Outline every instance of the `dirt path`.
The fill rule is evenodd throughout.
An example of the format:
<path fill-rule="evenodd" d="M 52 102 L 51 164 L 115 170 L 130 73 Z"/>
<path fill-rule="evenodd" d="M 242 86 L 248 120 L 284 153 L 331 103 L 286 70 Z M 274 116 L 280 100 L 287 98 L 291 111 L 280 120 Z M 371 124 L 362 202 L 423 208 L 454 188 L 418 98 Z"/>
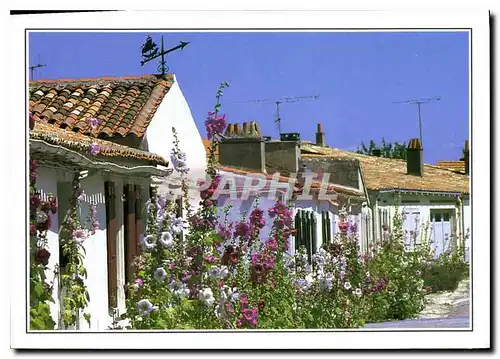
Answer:
<path fill-rule="evenodd" d="M 426 296 L 426 305 L 424 309 L 420 314 L 420 319 L 426 319 L 450 317 L 461 317 L 469 315 L 470 282 L 469 280 L 465 280 L 459 283 L 458 287 L 455 291 L 451 292 L 434 293 Z"/>

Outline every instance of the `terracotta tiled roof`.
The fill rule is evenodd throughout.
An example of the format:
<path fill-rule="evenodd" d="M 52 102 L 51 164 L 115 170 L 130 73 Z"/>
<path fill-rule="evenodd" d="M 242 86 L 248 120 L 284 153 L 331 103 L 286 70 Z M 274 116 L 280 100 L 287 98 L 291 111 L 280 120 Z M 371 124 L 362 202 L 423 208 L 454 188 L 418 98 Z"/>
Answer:
<path fill-rule="evenodd" d="M 140 138 L 144 135 L 149 124 L 159 105 L 173 83 L 173 74 L 164 79 L 149 75 L 144 76 L 124 77 L 109 77 L 74 79 L 42 80 L 29 83 L 29 107 L 31 112 L 40 119 L 56 126 L 95 137 L 105 138 L 109 137 L 133 135 Z M 97 118 L 100 122 L 94 131 L 85 120 L 87 118 Z"/>
<path fill-rule="evenodd" d="M 454 172 L 465 173 L 465 161 L 438 161 L 437 163 L 436 161 L 436 166 L 454 171 Z"/>
<path fill-rule="evenodd" d="M 253 169 L 239 168 L 228 166 L 220 166 L 219 169 L 223 171 L 239 175 L 256 175 L 254 174 L 264 175 L 267 180 L 272 180 L 276 179 L 280 182 L 285 183 L 290 183 L 290 177 L 281 175 L 276 178 L 269 174 L 263 174 L 263 173 Z M 363 192 L 351 187 L 344 186 L 335 184 L 329 184 L 326 192 L 334 191 L 336 192 L 359 197 L 364 196 Z M 318 192 L 321 188 L 321 183 L 319 182 L 313 181 L 310 188 L 311 192 Z M 300 186 L 298 179 L 293 180 L 293 178 L 291 182 L 296 188 Z"/>
<path fill-rule="evenodd" d="M 316 146 L 302 141 L 301 146 L 302 157 L 312 157 L 327 156 L 337 158 L 342 158 L 359 159 L 366 187 L 370 190 L 396 189 L 449 192 L 460 193 L 469 193 L 469 176 L 463 175 L 432 165 L 424 164 L 423 173 L 422 177 L 407 174 L 406 160 L 393 159 L 364 155 L 334 148 Z"/>
<path fill-rule="evenodd" d="M 157 164 L 168 167 L 168 161 L 158 155 L 152 153 L 121 145 L 100 139 L 92 138 L 83 134 L 65 130 L 53 125 L 48 124 L 36 121 L 34 129 L 29 132 L 30 139 L 37 140 L 41 140 L 50 144 L 57 145 L 85 154 L 88 158 L 93 157 L 89 154 L 90 144 L 95 143 L 99 145 L 99 152 L 96 158 L 103 157 L 109 157 L 131 159 L 146 160 L 153 164 Z"/>

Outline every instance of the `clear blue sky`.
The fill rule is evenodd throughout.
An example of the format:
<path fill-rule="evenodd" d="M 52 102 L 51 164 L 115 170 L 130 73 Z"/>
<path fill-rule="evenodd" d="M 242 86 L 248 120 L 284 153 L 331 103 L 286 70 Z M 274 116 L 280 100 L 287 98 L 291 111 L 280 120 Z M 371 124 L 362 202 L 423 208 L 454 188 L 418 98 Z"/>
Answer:
<path fill-rule="evenodd" d="M 231 85 L 225 92 L 222 109 L 230 122 L 259 121 L 264 135 L 276 136 L 275 104 L 233 103 L 237 101 L 264 99 L 277 99 L 288 96 L 302 96 L 319 95 L 319 99 L 286 104 L 281 107 L 282 132 L 300 132 L 302 139 L 313 140 L 317 122 L 323 123 L 327 144 L 332 147 L 354 150 L 363 141 L 375 140 L 404 141 L 418 136 L 417 105 L 392 104 L 397 101 L 441 96 L 441 101 L 422 105 L 424 156 L 426 164 L 442 159 L 454 160 L 459 158 L 464 141 L 469 138 L 469 65 L 468 34 L 464 32 L 363 32 L 311 33 L 199 33 L 164 33 L 166 48 L 177 45 L 180 40 L 192 42 L 181 52 L 174 52 L 166 58 L 170 71 L 175 74 L 201 132 L 205 137 L 204 122 L 207 112 L 213 107 L 215 93 L 220 82 L 225 80 Z M 140 67 L 140 47 L 149 33 L 31 33 L 29 45 L 30 66 L 39 60 L 48 67 L 37 69 L 36 79 L 45 79 L 137 75 L 157 72 L 155 62 Z M 160 33 L 151 33 L 156 43 L 160 44 Z"/>

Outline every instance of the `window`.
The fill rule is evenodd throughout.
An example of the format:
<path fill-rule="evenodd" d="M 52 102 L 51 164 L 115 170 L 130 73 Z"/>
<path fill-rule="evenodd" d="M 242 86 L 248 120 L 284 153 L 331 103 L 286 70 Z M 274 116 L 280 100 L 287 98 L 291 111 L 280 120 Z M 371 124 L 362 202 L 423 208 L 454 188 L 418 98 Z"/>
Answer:
<path fill-rule="evenodd" d="M 317 251 L 316 244 L 316 216 L 312 211 L 302 210 L 299 209 L 295 217 L 295 227 L 297 231 L 295 237 L 295 250 L 297 250 L 302 246 L 306 247 L 309 262 L 311 262 L 312 256 Z"/>

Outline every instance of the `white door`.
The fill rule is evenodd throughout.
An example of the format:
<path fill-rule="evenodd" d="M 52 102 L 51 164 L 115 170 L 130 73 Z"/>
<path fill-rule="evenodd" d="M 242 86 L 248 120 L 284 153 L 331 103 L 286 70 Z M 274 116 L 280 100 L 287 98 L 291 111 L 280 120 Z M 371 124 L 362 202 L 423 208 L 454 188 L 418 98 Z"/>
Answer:
<path fill-rule="evenodd" d="M 431 222 L 432 226 L 431 241 L 432 248 L 434 249 L 436 258 L 441 254 L 447 251 L 451 250 L 452 228 L 452 223 L 451 223 L 453 211 L 451 210 L 431 210 Z"/>

